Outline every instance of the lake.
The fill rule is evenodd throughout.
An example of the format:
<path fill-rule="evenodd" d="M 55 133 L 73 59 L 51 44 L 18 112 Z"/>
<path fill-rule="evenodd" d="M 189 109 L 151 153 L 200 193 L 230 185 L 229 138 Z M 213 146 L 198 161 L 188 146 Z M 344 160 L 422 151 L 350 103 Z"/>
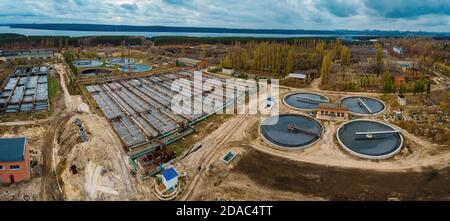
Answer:
<path fill-rule="evenodd" d="M 68 36 L 72 37 L 95 36 L 103 36 L 107 35 L 112 36 L 143 36 L 147 37 L 162 36 L 178 36 L 201 37 L 238 37 L 275 38 L 303 37 L 343 37 L 345 36 L 335 35 L 309 35 L 301 34 L 297 35 L 293 34 L 292 35 L 280 34 L 254 34 L 222 33 L 200 33 L 178 32 L 107 32 L 85 31 L 73 31 L 51 30 L 27 29 L 11 28 L 8 26 L 0 26 L 0 34 L 8 33 L 15 34 L 19 34 L 29 36 Z M 344 37 L 348 37 L 348 34 Z M 362 34 L 357 36 L 363 36 Z"/>

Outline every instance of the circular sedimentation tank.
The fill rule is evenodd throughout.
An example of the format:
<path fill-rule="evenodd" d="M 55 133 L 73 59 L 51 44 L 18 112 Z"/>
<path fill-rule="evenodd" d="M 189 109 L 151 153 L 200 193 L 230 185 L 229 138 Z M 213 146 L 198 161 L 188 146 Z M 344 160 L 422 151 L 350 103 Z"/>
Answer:
<path fill-rule="evenodd" d="M 293 93 L 289 94 L 284 97 L 283 102 L 289 107 L 298 110 L 308 111 L 317 109 L 321 103 L 329 103 L 330 99 L 327 97 L 317 93 L 305 92 L 296 92 L 298 93 Z"/>
<path fill-rule="evenodd" d="M 341 100 L 340 104 L 345 107 L 353 114 L 359 116 L 369 116 L 376 115 L 382 113 L 386 109 L 386 105 L 381 101 L 377 99 L 369 97 L 363 96 L 349 96 L 351 97 L 346 97 Z"/>
<path fill-rule="evenodd" d="M 282 115 L 275 116 L 265 119 L 260 126 L 260 134 L 266 142 L 277 148 L 291 150 L 300 149 L 304 149 L 319 141 L 323 134 L 324 129 L 320 122 L 310 117 L 302 115 L 292 114 L 284 114 Z"/>
<path fill-rule="evenodd" d="M 119 70 L 123 72 L 134 72 L 132 73 L 144 72 L 152 70 L 152 67 L 148 65 L 142 64 L 131 64 L 127 65 L 121 65 L 119 66 Z"/>
<path fill-rule="evenodd" d="M 135 63 L 135 60 L 134 59 L 126 58 L 112 58 L 105 61 L 110 65 L 126 65 Z"/>
<path fill-rule="evenodd" d="M 107 69 L 89 69 L 81 71 L 82 76 L 90 77 L 95 76 L 104 75 L 108 75 L 112 73 L 112 71 Z"/>
<path fill-rule="evenodd" d="M 97 67 L 102 65 L 102 61 L 98 60 L 78 60 L 73 62 L 73 65 L 79 68 L 88 68 Z"/>
<path fill-rule="evenodd" d="M 367 159 L 386 159 L 395 155 L 400 151 L 403 144 L 403 138 L 400 131 L 396 129 L 392 126 L 382 122 L 373 120 L 355 120 L 342 124 L 337 131 L 337 140 L 344 149 L 355 156 Z"/>

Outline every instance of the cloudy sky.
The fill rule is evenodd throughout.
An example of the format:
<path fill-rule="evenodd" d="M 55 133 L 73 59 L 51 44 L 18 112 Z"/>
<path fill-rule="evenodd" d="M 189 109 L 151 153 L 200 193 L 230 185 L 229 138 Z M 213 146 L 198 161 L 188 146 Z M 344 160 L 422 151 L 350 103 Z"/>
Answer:
<path fill-rule="evenodd" d="M 366 29 L 450 32 L 450 0 L 19 0 L 0 0 L 0 23 L 86 23 L 109 24 L 184 26 L 246 28 L 295 29 L 348 29 L 359 30 Z"/>

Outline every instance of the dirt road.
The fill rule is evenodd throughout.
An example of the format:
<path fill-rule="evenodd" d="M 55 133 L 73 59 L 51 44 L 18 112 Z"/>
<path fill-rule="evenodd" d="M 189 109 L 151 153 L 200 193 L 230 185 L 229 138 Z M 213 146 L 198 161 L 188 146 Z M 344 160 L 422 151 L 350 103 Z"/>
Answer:
<path fill-rule="evenodd" d="M 40 198 L 44 201 L 60 201 L 64 200 L 63 193 L 61 193 L 59 188 L 57 179 L 57 175 L 54 170 L 53 161 L 54 163 L 53 154 L 53 145 L 55 136 L 58 126 L 54 127 L 50 127 L 44 139 L 44 143 L 43 156 L 42 181 L 41 192 Z M 64 122 L 68 120 L 71 116 L 67 116 L 57 119 L 53 120 L 53 125 L 60 125 Z"/>
<path fill-rule="evenodd" d="M 43 153 L 42 189 L 40 198 L 45 201 L 52 200 L 64 200 L 63 193 L 62 194 L 58 185 L 58 177 L 54 168 L 53 149 L 54 141 L 56 133 L 59 127 L 71 117 L 70 113 L 78 111 L 83 111 L 84 104 L 81 99 L 77 99 L 70 95 L 65 82 L 65 78 L 66 70 L 62 64 L 53 65 L 60 77 L 60 84 L 63 90 L 64 94 L 64 100 L 66 108 L 64 112 L 60 115 L 49 118 L 45 120 L 56 127 L 51 127 L 44 138 L 45 142 Z M 37 121 L 33 123 L 40 123 Z"/>
<path fill-rule="evenodd" d="M 240 126 L 239 122 L 244 122 L 248 116 L 248 114 L 244 115 L 238 115 L 232 119 L 222 125 L 220 131 L 219 129 L 215 131 L 201 142 L 203 146 L 202 149 L 195 154 L 188 157 L 183 160 L 184 161 L 199 162 L 198 167 L 200 169 L 191 179 L 185 189 L 182 196 L 181 200 L 190 200 L 196 191 L 196 187 L 200 185 L 205 174 L 209 172 L 209 166 L 216 158 L 217 153 L 222 150 L 221 148 L 230 138 L 234 133 L 239 126 Z"/>
<path fill-rule="evenodd" d="M 67 112 L 90 113 L 89 106 L 85 103 L 83 101 L 81 97 L 82 96 L 74 96 L 69 93 L 65 80 L 65 75 L 67 75 L 67 71 L 64 65 L 60 63 L 55 65 L 54 66 L 58 73 L 60 77 L 60 83 L 63 90 L 64 96 L 64 100 L 66 108 L 66 112 Z"/>

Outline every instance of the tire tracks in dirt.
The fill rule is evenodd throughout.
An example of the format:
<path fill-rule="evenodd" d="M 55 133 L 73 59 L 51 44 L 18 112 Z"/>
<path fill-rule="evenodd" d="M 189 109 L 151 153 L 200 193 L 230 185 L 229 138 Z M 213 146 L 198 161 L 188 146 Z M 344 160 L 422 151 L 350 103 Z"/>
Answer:
<path fill-rule="evenodd" d="M 43 144 L 43 160 L 42 177 L 42 181 L 40 197 L 43 201 L 50 201 L 48 200 L 57 201 L 63 201 L 64 199 L 63 193 L 61 193 L 58 184 L 58 177 L 55 170 L 53 168 L 54 159 L 53 158 L 53 145 L 55 137 L 61 125 L 65 122 L 70 119 L 71 116 L 66 115 L 54 120 L 49 123 L 52 125 L 57 125 L 53 127 L 51 126 L 48 131 Z"/>
<path fill-rule="evenodd" d="M 182 196 L 181 200 L 185 201 L 190 200 L 194 195 L 196 187 L 200 185 L 202 181 L 202 177 L 209 172 L 209 165 L 211 165 L 214 158 L 221 149 L 220 147 L 224 145 L 233 135 L 238 127 L 241 126 L 240 122 L 244 121 L 248 118 L 248 113 L 232 120 L 238 122 L 233 122 L 228 125 L 226 129 L 222 131 L 223 137 L 219 138 L 214 141 L 215 145 L 213 146 L 202 156 L 201 161 L 202 163 L 198 166 L 202 169 L 195 174 L 195 175 L 186 187 Z"/>

